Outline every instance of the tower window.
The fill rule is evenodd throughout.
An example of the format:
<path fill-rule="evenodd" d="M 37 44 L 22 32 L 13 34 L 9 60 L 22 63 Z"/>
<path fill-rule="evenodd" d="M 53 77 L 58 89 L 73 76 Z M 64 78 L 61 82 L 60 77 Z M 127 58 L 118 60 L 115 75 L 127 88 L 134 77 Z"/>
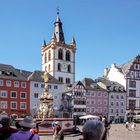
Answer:
<path fill-rule="evenodd" d="M 59 77 L 58 81 L 59 80 L 61 82 L 63 82 L 63 77 Z"/>
<path fill-rule="evenodd" d="M 68 71 L 70 74 L 71 70 L 71 65 L 68 65 Z"/>
<path fill-rule="evenodd" d="M 62 64 L 58 63 L 58 71 L 61 71 L 61 65 Z"/>
<path fill-rule="evenodd" d="M 48 72 L 50 72 L 50 63 L 48 67 Z"/>
<path fill-rule="evenodd" d="M 63 51 L 64 50 L 60 49 L 58 51 L 58 59 L 64 60 L 63 59 Z"/>
<path fill-rule="evenodd" d="M 66 78 L 66 84 L 69 84 L 70 82 L 70 78 Z"/>
<path fill-rule="evenodd" d="M 52 60 L 51 59 L 51 53 L 49 49 L 48 54 L 48 61 Z"/>
<path fill-rule="evenodd" d="M 66 61 L 70 61 L 70 51 L 66 51 Z"/>
<path fill-rule="evenodd" d="M 45 52 L 44 58 L 44 62 L 47 63 L 47 54 Z"/>

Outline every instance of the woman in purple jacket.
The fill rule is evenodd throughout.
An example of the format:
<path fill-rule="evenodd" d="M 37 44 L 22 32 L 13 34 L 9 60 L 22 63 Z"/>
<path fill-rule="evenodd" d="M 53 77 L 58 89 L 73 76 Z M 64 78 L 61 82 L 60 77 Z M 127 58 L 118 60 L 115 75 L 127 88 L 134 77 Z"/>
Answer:
<path fill-rule="evenodd" d="M 40 140 L 40 138 L 38 134 L 34 134 L 29 130 L 34 127 L 35 123 L 33 122 L 33 118 L 29 117 L 27 117 L 22 120 L 24 121 L 19 122 L 20 127 L 21 125 L 21 130 L 20 130 L 16 133 L 13 134 L 10 138 L 10 140 Z"/>

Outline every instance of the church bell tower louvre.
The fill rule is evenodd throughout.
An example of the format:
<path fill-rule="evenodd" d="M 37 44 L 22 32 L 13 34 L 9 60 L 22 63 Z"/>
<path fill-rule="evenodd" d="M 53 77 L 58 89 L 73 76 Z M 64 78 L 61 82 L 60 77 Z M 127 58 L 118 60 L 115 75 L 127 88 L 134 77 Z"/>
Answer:
<path fill-rule="evenodd" d="M 59 12 L 57 12 L 57 17 L 55 22 L 54 23 L 54 30 L 51 38 L 50 43 L 46 44 L 46 41 L 43 42 L 41 50 L 42 56 L 42 71 L 46 71 L 50 74 L 55 78 L 61 82 L 67 84 L 73 84 L 75 81 L 75 59 L 76 47 L 76 43 L 74 37 L 72 37 L 72 40 L 70 44 L 66 44 L 65 41 L 62 25 L 62 23 L 59 16 Z"/>

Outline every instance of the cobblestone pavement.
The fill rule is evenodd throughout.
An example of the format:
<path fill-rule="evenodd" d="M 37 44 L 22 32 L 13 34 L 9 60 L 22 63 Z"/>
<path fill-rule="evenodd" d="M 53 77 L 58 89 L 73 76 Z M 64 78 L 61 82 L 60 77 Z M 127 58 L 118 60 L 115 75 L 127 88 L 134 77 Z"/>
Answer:
<path fill-rule="evenodd" d="M 114 124 L 110 126 L 112 127 L 111 128 L 109 134 L 108 140 L 140 140 L 140 124 L 136 124 L 137 126 L 135 131 L 130 131 L 125 128 L 125 124 Z M 82 138 L 81 134 L 80 136 L 74 136 L 76 137 L 70 136 L 72 137 L 68 136 L 66 136 L 65 135 L 64 140 L 80 140 L 78 139 Z M 52 135 L 47 135 L 45 136 L 40 136 L 41 140 L 52 140 Z M 81 129 L 83 127 L 79 126 L 77 126 Z"/>

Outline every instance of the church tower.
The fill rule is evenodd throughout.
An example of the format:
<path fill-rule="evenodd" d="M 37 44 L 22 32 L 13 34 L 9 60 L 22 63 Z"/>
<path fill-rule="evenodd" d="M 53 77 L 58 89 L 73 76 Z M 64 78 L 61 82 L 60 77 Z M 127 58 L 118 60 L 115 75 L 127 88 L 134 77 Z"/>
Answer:
<path fill-rule="evenodd" d="M 59 16 L 59 12 L 57 12 L 57 17 L 55 22 L 54 23 L 54 31 L 51 40 L 49 44 L 46 44 L 46 41 L 44 40 L 41 50 L 42 54 L 42 71 L 46 71 L 53 76 L 53 77 L 66 84 L 73 84 L 75 81 L 75 59 L 76 47 L 76 43 L 74 37 L 72 37 L 72 40 L 70 44 L 66 44 L 62 27 L 62 23 Z"/>

